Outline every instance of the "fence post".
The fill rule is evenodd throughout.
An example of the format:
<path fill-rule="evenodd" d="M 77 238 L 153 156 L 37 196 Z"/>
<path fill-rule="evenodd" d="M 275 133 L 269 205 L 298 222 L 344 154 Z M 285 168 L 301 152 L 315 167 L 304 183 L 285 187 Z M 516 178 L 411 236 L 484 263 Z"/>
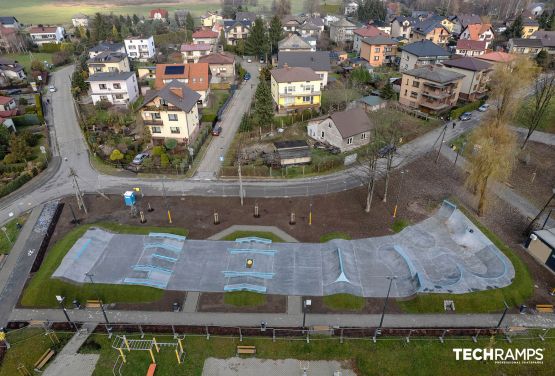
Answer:
<path fill-rule="evenodd" d="M 407 343 L 411 342 L 410 341 L 410 337 L 413 331 L 412 329 L 408 331 L 410 332 L 409 333 L 407 337 L 405 338 Z"/>
<path fill-rule="evenodd" d="M 140 325 L 138 325 L 139 330 L 141 334 L 141 339 L 145 338 L 144 337 L 144 333 L 142 329 L 142 326 Z"/>
<path fill-rule="evenodd" d="M 205 325 L 206 335 L 206 339 L 209 340 L 210 338 L 209 329 L 208 331 L 208 327 L 209 326 Z"/>
<path fill-rule="evenodd" d="M 239 330 L 240 342 L 244 341 L 243 340 L 242 331 L 240 327 L 238 328 Z"/>
<path fill-rule="evenodd" d="M 444 330 L 442 333 L 442 334 L 439 338 L 440 341 L 443 345 L 444 341 L 445 334 L 449 332 L 449 330 Z"/>
<path fill-rule="evenodd" d="M 474 337 L 473 335 L 472 338 L 473 342 L 477 343 L 477 338 L 480 332 L 480 329 L 478 329 Z"/>
<path fill-rule="evenodd" d="M 173 339 L 177 339 L 177 333 L 175 331 L 174 325 L 171 325 L 172 330 L 173 334 Z"/>
<path fill-rule="evenodd" d="M 310 343 L 309 334 L 309 330 L 307 330 L 306 333 L 306 340 L 307 344 Z"/>
<path fill-rule="evenodd" d="M 340 334 L 340 343 L 343 344 L 343 333 L 344 329 L 342 328 L 341 327 Z"/>
<path fill-rule="evenodd" d="M 274 327 L 273 329 L 273 334 L 272 339 L 274 343 L 276 340 L 276 332 Z"/>

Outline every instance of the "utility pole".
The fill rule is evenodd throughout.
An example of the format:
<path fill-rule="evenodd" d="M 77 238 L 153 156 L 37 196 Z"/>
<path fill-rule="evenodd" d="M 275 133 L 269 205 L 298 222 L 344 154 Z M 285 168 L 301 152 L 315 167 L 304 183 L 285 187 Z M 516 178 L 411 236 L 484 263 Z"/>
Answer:
<path fill-rule="evenodd" d="M 446 124 L 443 129 L 442 132 L 441 139 L 437 155 L 435 161 L 436 164 L 438 162 L 444 140 L 447 129 L 447 124 Z"/>
<path fill-rule="evenodd" d="M 102 301 L 99 296 L 98 292 L 96 290 L 94 282 L 93 277 L 94 274 L 89 273 L 85 273 L 85 275 L 89 278 L 94 290 L 100 305 L 101 310 L 103 314 L 106 324 L 106 329 L 108 333 L 108 338 L 112 337 L 111 336 L 111 326 L 104 308 L 104 305 Z"/>
<path fill-rule="evenodd" d="M 88 213 L 83 197 L 83 195 L 80 189 L 77 179 L 78 175 L 76 173 L 73 168 L 70 168 L 70 172 L 69 176 L 72 178 L 73 182 L 73 187 L 75 191 L 76 198 L 77 204 L 79 209 L 84 211 L 86 215 Z"/>
<path fill-rule="evenodd" d="M 164 174 L 162 181 L 163 194 L 164 202 L 167 213 L 169 224 L 172 224 L 171 212 L 168 206 L 166 191 L 164 182 L 166 177 Z"/>
<path fill-rule="evenodd" d="M 238 161 L 238 171 L 240 191 L 239 194 L 240 194 L 240 198 L 241 206 L 243 206 L 244 202 L 243 193 L 242 178 L 241 165 L 241 161 L 239 156 Z"/>
<path fill-rule="evenodd" d="M 378 327 L 375 331 L 373 338 L 373 341 L 375 344 L 377 335 L 381 335 L 381 330 L 384 319 L 386 309 L 388 300 L 389 298 L 390 292 L 392 285 L 393 280 L 397 279 L 397 277 L 395 276 L 388 276 L 387 279 L 389 279 L 389 285 L 383 308 L 381 317 L 380 322 Z"/>

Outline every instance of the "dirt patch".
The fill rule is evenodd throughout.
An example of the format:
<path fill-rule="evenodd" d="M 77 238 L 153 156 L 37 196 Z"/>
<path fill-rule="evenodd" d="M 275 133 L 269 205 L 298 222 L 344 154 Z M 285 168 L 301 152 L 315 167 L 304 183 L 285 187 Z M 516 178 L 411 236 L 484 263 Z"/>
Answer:
<path fill-rule="evenodd" d="M 230 305 L 224 303 L 224 293 L 202 293 L 199 298 L 197 309 L 198 312 L 214 312 L 237 313 L 285 313 L 287 309 L 287 297 L 279 295 L 266 295 L 266 304 L 254 307 L 241 307 Z"/>
<path fill-rule="evenodd" d="M 162 298 L 157 301 L 149 303 L 117 303 L 109 305 L 109 308 L 113 310 L 129 310 L 152 311 L 173 311 L 173 303 L 177 302 L 182 308 L 188 292 L 179 291 L 165 290 Z"/>

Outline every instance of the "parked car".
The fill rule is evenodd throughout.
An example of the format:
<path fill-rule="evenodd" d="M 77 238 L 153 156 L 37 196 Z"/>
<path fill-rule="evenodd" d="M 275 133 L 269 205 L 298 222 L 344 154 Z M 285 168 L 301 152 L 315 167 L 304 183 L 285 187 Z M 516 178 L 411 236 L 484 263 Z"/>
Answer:
<path fill-rule="evenodd" d="M 214 136 L 218 136 L 220 135 L 222 131 L 222 127 L 217 125 L 217 126 L 214 127 L 212 133 Z"/>
<path fill-rule="evenodd" d="M 138 153 L 134 158 L 132 162 L 132 164 L 140 165 L 149 155 L 148 153 Z"/>
<path fill-rule="evenodd" d="M 250 73 L 246 73 L 244 76 L 244 80 L 246 81 L 250 80 L 251 76 Z"/>
<path fill-rule="evenodd" d="M 487 111 L 489 109 L 490 105 L 486 103 L 482 105 L 478 108 L 478 111 L 483 112 Z"/>
<path fill-rule="evenodd" d="M 472 113 L 470 112 L 466 112 L 464 113 L 458 118 L 462 121 L 466 121 L 471 119 L 472 115 Z"/>
<path fill-rule="evenodd" d="M 49 89 L 49 92 L 53 93 L 57 91 L 56 87 L 54 85 L 50 85 L 48 91 Z"/>
<path fill-rule="evenodd" d="M 262 57 L 259 61 L 260 64 L 264 64 L 265 63 L 265 59 L 263 58 Z"/>
<path fill-rule="evenodd" d="M 248 58 L 247 61 L 248 63 L 252 63 L 252 59 L 250 58 Z"/>

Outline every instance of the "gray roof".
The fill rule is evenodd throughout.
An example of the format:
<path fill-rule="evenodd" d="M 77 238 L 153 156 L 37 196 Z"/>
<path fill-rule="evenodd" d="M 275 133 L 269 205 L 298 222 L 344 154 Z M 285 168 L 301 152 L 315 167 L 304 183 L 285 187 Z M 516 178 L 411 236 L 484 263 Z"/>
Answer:
<path fill-rule="evenodd" d="M 0 58 L 0 69 L 3 70 L 7 70 L 11 71 L 18 72 L 23 70 L 23 66 L 14 60 L 1 57 Z"/>
<path fill-rule="evenodd" d="M 278 68 L 283 68 L 284 64 L 290 67 L 304 67 L 311 68 L 315 71 L 331 71 L 331 67 L 329 53 L 328 51 L 278 51 Z"/>
<path fill-rule="evenodd" d="M 256 20 L 257 16 L 254 12 L 236 12 L 235 19 L 236 20 L 249 20 L 253 22 Z"/>
<path fill-rule="evenodd" d="M 542 41 L 542 45 L 545 47 L 555 47 L 555 31 L 537 30 L 532 36 L 532 38 L 540 39 Z"/>
<path fill-rule="evenodd" d="M 359 102 L 361 102 L 371 106 L 379 105 L 385 102 L 385 100 L 378 96 L 373 95 L 369 95 L 359 99 Z"/>
<path fill-rule="evenodd" d="M 0 16 L 0 24 L 7 25 L 11 25 L 17 23 L 18 23 L 18 21 L 15 17 L 11 16 Z"/>
<path fill-rule="evenodd" d="M 539 24 L 535 19 L 529 18 L 523 18 L 522 21 L 522 25 L 525 26 L 539 26 Z"/>
<path fill-rule="evenodd" d="M 404 72 L 405 74 L 416 77 L 425 79 L 431 81 L 444 84 L 461 79 L 465 77 L 463 74 L 457 73 L 439 66 L 430 65 L 424 67 L 418 68 Z"/>
<path fill-rule="evenodd" d="M 311 17 L 306 20 L 306 22 L 308 22 L 314 25 L 319 27 L 323 27 L 324 26 L 324 22 L 323 18 L 319 17 Z"/>
<path fill-rule="evenodd" d="M 89 48 L 89 52 L 98 52 L 109 51 L 116 52 L 123 49 L 124 50 L 125 48 L 123 43 L 102 42 L 100 42 L 100 43 L 90 49 Z"/>
<path fill-rule="evenodd" d="M 424 40 L 416 42 L 401 47 L 401 50 L 420 57 L 433 56 L 444 56 L 448 57 L 451 56 L 451 53 L 439 46 L 428 40 Z"/>
<path fill-rule="evenodd" d="M 310 45 L 307 41 L 296 34 L 293 34 L 288 37 L 282 40 L 278 43 L 278 48 L 281 49 L 311 49 Z"/>
<path fill-rule="evenodd" d="M 356 28 L 357 26 L 344 18 L 341 18 L 341 19 L 331 24 L 331 27 L 346 28 Z"/>
<path fill-rule="evenodd" d="M 548 229 L 546 228 L 547 229 L 538 230 L 534 231 L 535 234 L 551 247 L 555 247 L 555 228 Z"/>
<path fill-rule="evenodd" d="M 159 97 L 186 112 L 190 112 L 194 106 L 201 97 L 201 95 L 191 89 L 186 84 L 173 79 L 172 81 L 166 84 L 159 90 L 149 90 L 145 96 L 142 107 L 147 106 L 145 105 L 154 99 L 154 98 Z M 171 89 L 181 89 L 183 94 L 182 97 L 171 91 Z"/>
<path fill-rule="evenodd" d="M 481 18 L 479 15 L 473 14 L 461 14 L 456 17 L 456 18 L 463 28 L 469 25 L 470 24 L 481 24 L 482 22 Z"/>
<path fill-rule="evenodd" d="M 541 39 L 517 38 L 511 38 L 508 43 L 512 43 L 513 46 L 522 47 L 542 48 L 543 44 Z"/>
<path fill-rule="evenodd" d="M 452 67 L 466 70 L 475 71 L 482 71 L 491 68 L 493 64 L 491 64 L 479 59 L 471 57 L 463 57 L 444 61 L 442 64 L 448 67 Z"/>
<path fill-rule="evenodd" d="M 367 37 L 362 39 L 362 42 L 372 45 L 386 45 L 391 44 L 396 45 L 398 42 L 394 39 L 382 36 L 376 36 L 374 37 Z"/>
<path fill-rule="evenodd" d="M 344 139 L 361 133 L 370 131 L 374 126 L 373 122 L 369 118 L 365 111 L 362 108 L 356 107 L 348 110 L 333 113 L 329 116 L 335 125 L 342 137 Z"/>
<path fill-rule="evenodd" d="M 298 67 L 285 67 L 287 68 L 275 69 L 271 69 L 271 74 L 278 83 L 287 82 L 312 81 L 320 80 L 320 76 L 315 73 L 312 68 Z"/>
<path fill-rule="evenodd" d="M 106 63 L 119 62 L 126 58 L 128 56 L 124 53 L 120 52 L 105 51 L 100 53 L 94 57 L 88 60 L 87 61 L 88 64 L 93 63 Z"/>
<path fill-rule="evenodd" d="M 124 81 L 135 74 L 134 72 L 100 72 L 94 74 L 90 76 L 89 77 L 87 81 L 89 82 L 102 81 Z"/>
<path fill-rule="evenodd" d="M 424 20 L 416 23 L 412 25 L 412 31 L 421 34 L 427 34 L 431 32 L 436 28 L 440 27 L 444 27 L 437 18 L 433 17 Z"/>

